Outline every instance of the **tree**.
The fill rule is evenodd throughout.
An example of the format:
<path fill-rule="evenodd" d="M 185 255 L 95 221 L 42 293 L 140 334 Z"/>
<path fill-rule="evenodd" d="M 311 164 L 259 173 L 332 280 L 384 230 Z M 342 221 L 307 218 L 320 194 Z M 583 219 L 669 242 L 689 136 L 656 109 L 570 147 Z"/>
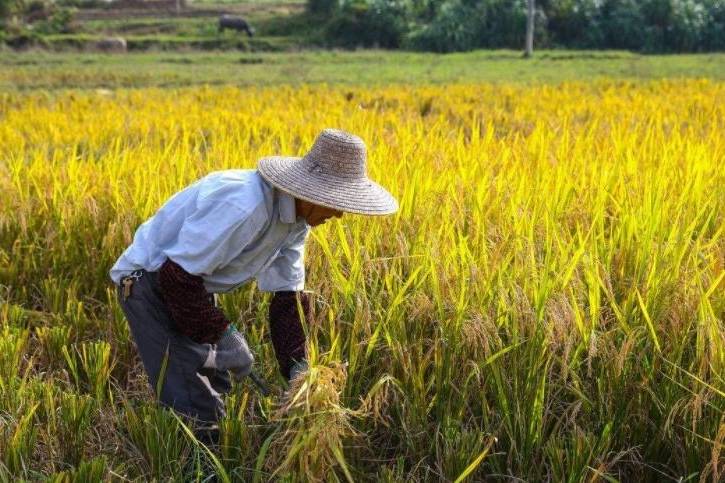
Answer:
<path fill-rule="evenodd" d="M 533 45 L 535 8 L 535 0 L 527 0 L 527 12 L 526 33 L 525 48 L 524 57 L 528 58 L 533 55 Z"/>
<path fill-rule="evenodd" d="M 9 0 L 0 0 L 0 27 L 2 27 L 3 21 L 9 14 L 10 12 L 10 5 L 11 1 Z"/>

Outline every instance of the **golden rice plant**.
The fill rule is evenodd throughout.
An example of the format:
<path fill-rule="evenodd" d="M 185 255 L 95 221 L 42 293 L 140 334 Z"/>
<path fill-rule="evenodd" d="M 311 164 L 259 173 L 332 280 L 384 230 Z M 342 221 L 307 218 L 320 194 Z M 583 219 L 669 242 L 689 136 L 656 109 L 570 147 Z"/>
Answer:
<path fill-rule="evenodd" d="M 46 480 L 51 483 L 88 483 L 104 481 L 112 481 L 108 475 L 107 460 L 105 456 L 98 456 L 91 459 L 84 461 L 74 468 L 58 472 L 51 475 Z"/>
<path fill-rule="evenodd" d="M 200 468 L 224 466 L 223 479 L 251 481 L 318 479 L 400 481 L 519 479 L 527 481 L 722 481 L 725 451 L 725 84 L 700 78 L 641 82 L 605 79 L 589 83 L 355 87 L 310 86 L 257 88 L 216 87 L 11 93 L 0 97 L 0 441 L 0 479 L 70 478 L 77 474 L 133 479 L 203 478 Z M 397 195 L 401 208 L 396 215 L 381 219 L 347 216 L 313 231 L 306 254 L 307 288 L 314 292 L 316 323 L 309 327 L 311 351 L 324 355 L 288 399 L 260 397 L 249 383 L 234 386 L 218 461 L 189 441 L 170 414 L 152 410 L 152 396 L 107 277 L 108 269 L 132 239 L 135 228 L 176 191 L 214 169 L 253 168 L 259 157 L 275 154 L 301 155 L 325 126 L 356 132 L 367 142 L 370 174 Z M 221 307 L 246 333 L 261 372 L 273 385 L 280 386 L 265 319 L 268 298 L 251 285 L 221 298 Z M 48 404 L 37 385 L 51 386 L 56 408 L 71 390 L 105 401 L 84 412 L 83 396 L 72 396 L 78 410 L 55 411 L 57 429 L 44 425 Z M 88 443 L 63 455 L 54 446 L 59 431 L 71 434 L 91 427 Z"/>
<path fill-rule="evenodd" d="M 319 365 L 312 362 L 308 372 L 293 379 L 289 388 L 280 406 L 271 419 L 279 424 L 279 430 L 275 433 L 271 448 L 271 457 L 268 463 L 272 469 L 270 478 L 274 478 L 281 474 L 295 475 L 295 479 L 302 481 L 330 481 L 333 468 L 340 468 L 348 481 L 354 481 L 343 456 L 343 440 L 354 435 L 354 431 L 349 421 L 353 411 L 341 405 L 340 398 L 341 388 L 344 384 L 346 375 L 344 366 L 338 363 L 330 366 Z"/>

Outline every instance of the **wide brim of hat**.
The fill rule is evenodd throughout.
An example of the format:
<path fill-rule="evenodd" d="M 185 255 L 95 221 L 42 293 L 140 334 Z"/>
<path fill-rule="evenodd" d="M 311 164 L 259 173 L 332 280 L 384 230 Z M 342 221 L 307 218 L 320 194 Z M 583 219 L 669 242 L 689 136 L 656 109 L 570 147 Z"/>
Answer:
<path fill-rule="evenodd" d="M 271 184 L 297 198 L 316 204 L 345 212 L 367 215 L 387 215 L 398 211 L 398 204 L 395 198 L 384 188 L 368 178 L 356 180 L 320 173 L 311 173 L 300 164 L 302 158 L 297 157 L 273 156 L 260 159 L 258 163 L 258 172 Z"/>

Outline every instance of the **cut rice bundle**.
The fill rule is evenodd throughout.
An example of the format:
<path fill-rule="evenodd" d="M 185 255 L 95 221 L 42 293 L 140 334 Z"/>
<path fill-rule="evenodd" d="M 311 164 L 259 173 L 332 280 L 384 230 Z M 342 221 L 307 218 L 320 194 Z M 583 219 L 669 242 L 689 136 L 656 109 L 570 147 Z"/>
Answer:
<path fill-rule="evenodd" d="M 330 366 L 311 365 L 308 371 L 293 379 L 282 403 L 272 416 L 273 420 L 278 421 L 281 434 L 275 437 L 271 454 L 279 457 L 272 456 L 267 463 L 272 472 L 272 478 L 283 475 L 305 481 L 326 481 L 336 466 L 340 468 L 350 482 L 352 479 L 343 456 L 343 439 L 354 436 L 355 432 L 349 420 L 356 412 L 341 406 L 340 401 L 340 394 L 346 380 L 346 372 L 344 364 L 336 363 Z"/>

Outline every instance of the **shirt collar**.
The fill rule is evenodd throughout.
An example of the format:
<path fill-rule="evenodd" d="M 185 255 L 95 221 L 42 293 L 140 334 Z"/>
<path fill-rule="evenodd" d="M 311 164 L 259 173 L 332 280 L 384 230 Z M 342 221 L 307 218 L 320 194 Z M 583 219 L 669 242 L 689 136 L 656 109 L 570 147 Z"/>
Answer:
<path fill-rule="evenodd" d="M 279 218 L 281 222 L 286 223 L 296 223 L 296 217 L 295 198 L 291 195 L 281 190 L 278 190 L 279 194 Z"/>

